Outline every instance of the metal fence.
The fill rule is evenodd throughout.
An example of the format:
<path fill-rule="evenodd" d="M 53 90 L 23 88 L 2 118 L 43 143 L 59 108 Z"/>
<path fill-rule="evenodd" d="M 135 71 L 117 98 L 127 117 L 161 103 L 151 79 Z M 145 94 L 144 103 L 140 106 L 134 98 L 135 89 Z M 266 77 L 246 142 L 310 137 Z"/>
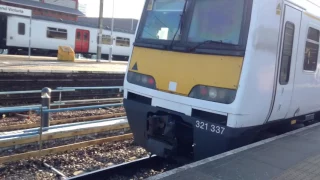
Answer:
<path fill-rule="evenodd" d="M 36 111 L 40 113 L 41 117 L 40 124 L 40 128 L 25 130 L 22 136 L 20 133 L 19 137 L 22 137 L 39 134 L 40 138 L 39 139 L 39 151 L 43 150 L 42 149 L 42 139 L 43 131 L 47 131 L 53 129 L 64 127 L 72 126 L 82 124 L 88 124 L 93 122 L 83 122 L 79 123 L 67 124 L 50 127 L 50 113 L 62 112 L 69 111 L 75 111 L 82 110 L 95 109 L 113 107 L 118 107 L 123 106 L 123 103 L 109 104 L 96 105 L 88 106 L 73 107 L 65 108 L 60 108 L 61 102 L 61 92 L 70 92 L 78 90 L 82 90 L 113 89 L 119 89 L 120 93 L 124 87 L 118 86 L 114 86 L 112 87 L 60 87 L 52 91 L 50 88 L 43 88 L 40 92 L 39 90 L 25 91 L 0 92 L 0 95 L 23 94 L 37 93 L 41 93 L 41 98 L 42 102 L 41 105 L 20 106 L 16 107 L 8 107 L 0 108 L 0 113 L 16 113 L 23 112 Z M 51 104 L 51 92 L 59 92 L 60 96 L 59 103 Z M 11 138 L 17 137 L 17 135 L 6 135 L 1 137 L 2 139 Z M 59 109 L 49 109 L 53 106 L 56 106 L 59 105 Z M 107 120 L 99 120 L 100 121 L 92 121 L 95 122 L 102 122 Z M 113 120 L 117 118 L 109 119 L 108 120 Z M 86 101 L 88 100 L 83 100 Z"/>

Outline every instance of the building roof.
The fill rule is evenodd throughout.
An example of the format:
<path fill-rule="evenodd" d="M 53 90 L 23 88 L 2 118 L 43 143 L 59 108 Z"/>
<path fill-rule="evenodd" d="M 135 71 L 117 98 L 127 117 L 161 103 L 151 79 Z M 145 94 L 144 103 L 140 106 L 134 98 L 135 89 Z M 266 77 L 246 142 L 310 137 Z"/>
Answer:
<path fill-rule="evenodd" d="M 59 6 L 51 4 L 43 3 L 38 1 L 26 0 L 0 0 L 1 1 L 13 4 L 20 5 L 24 6 L 31 7 L 39 8 L 54 11 L 59 12 L 76 15 L 79 16 L 85 16 L 82 12 L 77 9 L 67 8 L 68 7 Z"/>
<path fill-rule="evenodd" d="M 100 18 L 80 17 L 79 17 L 78 21 L 62 20 L 55 18 L 51 17 L 34 15 L 32 18 L 35 19 L 50 21 L 68 24 L 76 25 L 94 28 L 99 28 L 98 23 L 98 19 Z M 131 34 L 135 34 L 136 28 L 137 28 L 138 20 L 134 19 L 127 19 L 115 18 L 114 21 L 114 31 L 119 32 L 127 33 Z M 104 18 L 103 23 L 103 29 L 107 30 L 111 30 L 111 18 Z M 132 23 L 133 21 L 133 25 Z"/>
<path fill-rule="evenodd" d="M 115 18 L 114 21 L 114 29 L 119 29 L 123 30 L 127 32 L 131 32 L 135 33 L 138 23 L 138 20 L 134 19 L 124 18 Z M 78 19 L 78 23 L 85 24 L 96 27 L 99 27 L 99 18 L 97 17 L 79 17 Z M 113 18 L 103 18 L 103 25 L 104 29 L 111 29 L 112 19 Z"/>

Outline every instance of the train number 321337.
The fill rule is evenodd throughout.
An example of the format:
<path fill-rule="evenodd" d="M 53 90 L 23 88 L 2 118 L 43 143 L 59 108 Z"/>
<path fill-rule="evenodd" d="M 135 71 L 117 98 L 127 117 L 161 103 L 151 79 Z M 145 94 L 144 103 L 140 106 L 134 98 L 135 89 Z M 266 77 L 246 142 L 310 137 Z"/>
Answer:
<path fill-rule="evenodd" d="M 199 121 L 196 121 L 196 128 L 198 128 L 204 130 L 209 131 L 213 133 L 221 134 L 221 136 L 224 132 L 225 128 L 220 126 L 218 126 L 211 124 Z"/>

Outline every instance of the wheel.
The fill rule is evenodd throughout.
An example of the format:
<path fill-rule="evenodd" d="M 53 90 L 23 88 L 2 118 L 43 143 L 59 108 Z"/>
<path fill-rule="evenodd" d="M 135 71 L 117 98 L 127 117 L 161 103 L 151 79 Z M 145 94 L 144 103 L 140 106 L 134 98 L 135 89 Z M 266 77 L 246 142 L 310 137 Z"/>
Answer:
<path fill-rule="evenodd" d="M 4 53 L 4 49 L 0 49 L 0 54 L 3 54 Z"/>

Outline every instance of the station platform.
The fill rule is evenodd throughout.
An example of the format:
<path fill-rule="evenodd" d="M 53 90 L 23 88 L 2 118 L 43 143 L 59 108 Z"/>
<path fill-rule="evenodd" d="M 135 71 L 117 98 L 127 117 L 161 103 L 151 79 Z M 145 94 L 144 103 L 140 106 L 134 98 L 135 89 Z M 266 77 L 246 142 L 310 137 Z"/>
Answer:
<path fill-rule="evenodd" d="M 159 179 L 164 180 L 184 180 L 188 179 L 197 180 L 213 180 L 217 179 L 222 180 L 320 180 L 320 122 L 273 138 L 268 139 L 246 146 L 218 155 L 196 162 L 184 166 L 149 178 L 151 180 Z"/>
<path fill-rule="evenodd" d="M 73 72 L 71 73 L 83 72 L 106 73 L 124 73 L 127 66 L 127 62 L 121 61 L 114 61 L 110 62 L 106 61 L 102 61 L 98 63 L 94 60 L 80 59 L 76 59 L 76 62 L 59 61 L 54 57 L 50 57 L 30 56 L 30 60 L 28 56 L 4 55 L 0 55 L 0 72 L 39 72 L 68 73 Z"/>

